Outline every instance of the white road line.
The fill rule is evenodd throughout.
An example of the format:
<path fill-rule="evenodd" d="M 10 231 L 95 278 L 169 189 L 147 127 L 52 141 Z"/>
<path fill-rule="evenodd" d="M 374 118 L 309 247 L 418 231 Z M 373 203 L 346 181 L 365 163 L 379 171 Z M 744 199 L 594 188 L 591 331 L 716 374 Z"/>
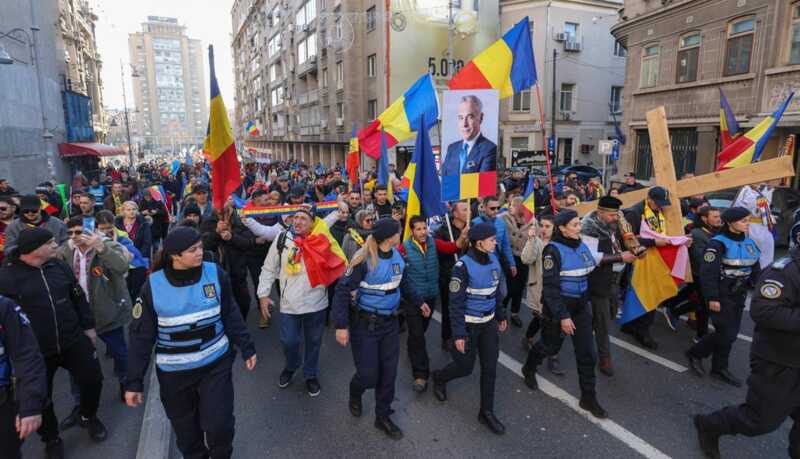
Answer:
<path fill-rule="evenodd" d="M 546 395 L 561 402 L 593 424 L 597 426 L 646 458 L 667 459 L 671 457 L 610 419 L 598 419 L 579 407 L 579 400 L 541 376 L 537 375 L 540 391 Z M 498 362 L 521 378 L 523 376 L 521 370 L 522 364 L 500 350 Z M 441 323 L 441 316 L 438 311 L 434 311 L 433 316 L 434 320 Z"/>
<path fill-rule="evenodd" d="M 738 334 L 737 337 L 739 339 L 752 343 L 753 339 L 752 337 L 742 334 Z M 709 324 L 708 327 L 708 331 L 714 331 L 715 329 L 713 325 Z M 688 317 L 682 316 L 681 315 L 680 320 L 684 321 L 688 321 Z"/>
<path fill-rule="evenodd" d="M 657 355 L 650 352 L 627 342 L 612 336 L 610 336 L 610 341 L 614 344 L 638 355 L 654 362 L 679 373 L 687 372 L 688 368 Z"/>

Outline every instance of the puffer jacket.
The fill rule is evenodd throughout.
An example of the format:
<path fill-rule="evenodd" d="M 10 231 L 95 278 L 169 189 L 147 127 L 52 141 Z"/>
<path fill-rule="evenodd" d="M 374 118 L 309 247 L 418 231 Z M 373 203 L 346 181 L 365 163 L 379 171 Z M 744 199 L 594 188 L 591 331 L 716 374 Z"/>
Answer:
<path fill-rule="evenodd" d="M 429 236 L 426 242 L 426 251 L 423 253 L 418 245 L 410 238 L 403 243 L 406 255 L 407 264 L 406 269 L 408 275 L 419 295 L 426 299 L 435 298 L 439 293 L 439 287 L 438 283 L 439 271 L 438 255 L 433 237 Z"/>
<path fill-rule="evenodd" d="M 515 257 L 520 257 L 523 249 L 528 239 L 528 229 L 532 226 L 533 218 L 530 222 L 520 225 L 511 212 L 502 213 L 502 218 L 505 223 L 507 232 L 507 236 L 511 245 L 512 252 Z"/>
<path fill-rule="evenodd" d="M 541 257 L 545 244 L 541 238 L 537 237 L 528 239 L 523 248 L 520 257 L 523 263 L 529 265 L 527 285 L 527 302 L 530 308 L 537 314 L 541 314 L 542 310 L 542 304 L 541 300 L 542 294 L 542 268 Z"/>

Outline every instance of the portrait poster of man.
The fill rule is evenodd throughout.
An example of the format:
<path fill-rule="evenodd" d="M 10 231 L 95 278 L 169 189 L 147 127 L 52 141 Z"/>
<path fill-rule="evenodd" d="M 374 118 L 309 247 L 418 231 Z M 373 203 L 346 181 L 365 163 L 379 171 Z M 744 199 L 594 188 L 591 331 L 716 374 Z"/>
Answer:
<path fill-rule="evenodd" d="M 443 105 L 442 135 L 444 150 L 444 157 L 440 170 L 442 176 L 451 176 L 466 173 L 493 171 L 497 170 L 497 150 L 499 95 L 497 90 L 444 90 Z"/>

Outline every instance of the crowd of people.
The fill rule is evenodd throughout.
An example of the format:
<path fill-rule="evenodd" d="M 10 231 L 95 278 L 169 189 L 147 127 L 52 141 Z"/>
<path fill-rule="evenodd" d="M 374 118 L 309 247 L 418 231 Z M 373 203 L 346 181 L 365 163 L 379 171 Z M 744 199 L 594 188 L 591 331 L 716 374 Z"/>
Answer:
<path fill-rule="evenodd" d="M 538 214 L 531 220 L 522 199 L 529 179 L 524 171 L 512 168 L 500 179 L 498 195 L 448 204 L 447 218 L 406 217 L 401 177 L 392 169 L 390 186 L 377 184 L 375 171 L 364 172 L 352 185 L 339 167 L 307 166 L 296 161 L 244 165 L 242 185 L 219 210 L 213 207 L 210 174 L 204 163 L 141 164 L 135 171 L 109 169 L 76 174 L 65 200 L 51 183 L 43 183 L 31 193 L 19 193 L 0 179 L 0 438 L 6 452 L 17 458 L 22 439 L 38 430 L 48 459 L 65 456 L 59 431 L 78 425 L 97 443 L 107 439 L 108 431 L 97 415 L 104 380 L 95 348 L 99 338 L 113 362 L 120 400 L 133 407 L 143 403 L 144 379 L 153 354 L 163 404 L 184 457 L 231 457 L 234 432 L 232 368 L 237 348 L 250 371 L 257 365 L 256 351 L 246 320 L 255 301 L 258 328 L 268 329 L 276 315 L 285 364 L 277 379 L 278 387 L 288 387 L 300 369 L 309 397 L 323 393 L 319 361 L 325 327 L 334 327 L 336 342 L 352 348 L 355 371 L 349 386 L 348 412 L 362 417 L 364 391 L 375 389 L 375 427 L 393 439 L 403 438 L 402 429 L 391 419 L 402 333 L 407 333 L 406 349 L 412 369 L 411 388 L 421 394 L 431 385 L 435 398 L 445 403 L 449 381 L 470 375 L 479 357 L 481 376 L 477 419 L 496 435 L 506 432 L 493 407 L 500 334 L 517 327 L 528 355 L 522 370 L 526 386 L 537 390 L 539 366 L 556 375 L 565 375 L 558 358 L 565 337 L 573 340 L 582 408 L 598 419 L 609 417 L 596 392 L 596 373 L 615 375 L 608 337 L 630 278 L 631 265 L 650 249 L 674 244 L 666 232 L 665 207 L 683 206 L 693 281 L 660 308 L 669 326 L 676 331 L 685 315 L 697 334 L 694 343 L 687 343 L 686 358 L 693 373 L 740 387 L 742 380 L 728 369 L 728 359 L 739 330 L 748 292 L 752 291 L 751 313 L 756 323 L 749 393 L 746 403 L 694 418 L 702 450 L 710 457 L 718 457 L 718 438 L 725 434 L 754 435 L 772 430 L 800 408 L 797 298 L 800 291 L 797 248 L 775 263 L 761 259 L 765 248 L 748 236 L 748 226 L 763 222 L 754 210 L 739 206 L 715 210 L 702 195 L 677 201 L 663 187 L 651 187 L 645 200 L 625 210 L 618 194 L 645 187 L 628 173 L 623 184 L 606 192 L 599 181 L 569 174 L 558 184 L 556 200 L 550 201 L 548 184 L 533 179 Z M 59 423 L 52 404 L 54 375 L 59 367 L 69 371 L 73 410 Z M 431 368 L 427 329 L 437 308 L 443 321 L 438 343 L 453 359 L 443 368 Z M 658 348 L 650 330 L 657 312 L 652 310 L 620 328 L 644 347 Z M 569 207 L 595 199 L 598 206 L 583 217 Z M 800 458 L 800 435 L 790 437 L 790 454 Z M 532 321 L 523 324 L 522 304 L 532 309 Z"/>

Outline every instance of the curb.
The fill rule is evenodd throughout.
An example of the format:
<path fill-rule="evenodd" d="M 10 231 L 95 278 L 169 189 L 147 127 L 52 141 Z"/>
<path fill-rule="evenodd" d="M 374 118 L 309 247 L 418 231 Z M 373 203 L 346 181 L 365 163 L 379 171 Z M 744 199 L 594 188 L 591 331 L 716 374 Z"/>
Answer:
<path fill-rule="evenodd" d="M 145 407 L 136 455 L 136 459 L 169 459 L 173 457 L 173 433 L 171 425 L 165 414 L 161 400 L 158 380 L 154 366 L 151 364 L 150 379 L 146 395 Z"/>

